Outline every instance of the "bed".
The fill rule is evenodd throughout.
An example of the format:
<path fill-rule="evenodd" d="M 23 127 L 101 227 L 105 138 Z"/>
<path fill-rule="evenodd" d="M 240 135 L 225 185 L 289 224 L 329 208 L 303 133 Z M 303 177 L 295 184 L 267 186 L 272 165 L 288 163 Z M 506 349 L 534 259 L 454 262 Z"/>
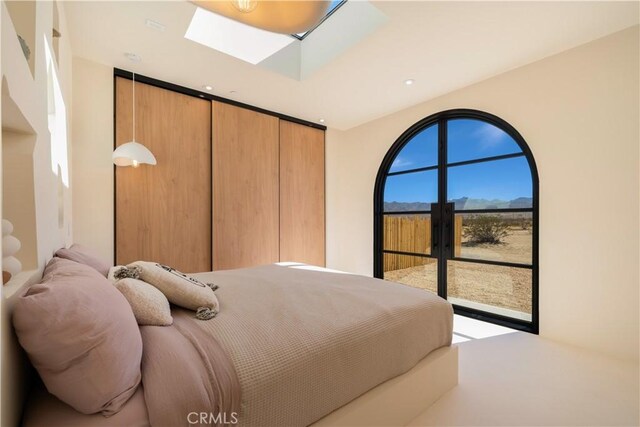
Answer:
<path fill-rule="evenodd" d="M 143 344 L 142 385 L 119 413 L 107 418 L 100 415 L 83 415 L 61 402 L 37 384 L 30 395 L 23 418 L 25 426 L 59 425 L 74 426 L 155 426 L 236 424 L 246 426 L 360 425 L 405 425 L 440 396 L 457 384 L 457 348 L 451 345 L 453 312 L 449 303 L 429 292 L 376 279 L 297 264 L 284 264 L 196 274 L 197 279 L 216 284 L 221 307 L 217 317 L 209 321 L 196 320 L 191 312 L 173 306 L 174 325 L 167 327 L 141 326 Z M 208 415 L 220 411 L 228 415 L 224 420 Z"/>

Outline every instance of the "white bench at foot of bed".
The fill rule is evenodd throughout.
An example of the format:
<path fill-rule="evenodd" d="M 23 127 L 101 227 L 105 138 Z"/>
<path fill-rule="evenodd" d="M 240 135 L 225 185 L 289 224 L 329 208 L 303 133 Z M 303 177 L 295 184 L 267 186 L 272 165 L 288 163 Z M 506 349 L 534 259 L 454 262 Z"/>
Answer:
<path fill-rule="evenodd" d="M 458 346 L 454 346 L 440 348 L 429 354 L 408 372 L 383 383 L 344 406 L 324 417 L 311 426 L 317 427 L 324 426 L 405 426 L 447 392 L 458 384 Z"/>

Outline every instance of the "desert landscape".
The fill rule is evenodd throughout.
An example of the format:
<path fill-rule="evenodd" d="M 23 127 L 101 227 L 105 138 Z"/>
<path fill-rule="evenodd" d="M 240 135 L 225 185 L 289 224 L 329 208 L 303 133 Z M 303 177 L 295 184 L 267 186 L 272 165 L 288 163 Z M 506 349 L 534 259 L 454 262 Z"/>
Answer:
<path fill-rule="evenodd" d="M 526 264 L 532 264 L 532 233 L 531 229 L 523 229 L 520 227 L 509 226 L 507 229 L 507 234 L 500 243 L 474 243 L 467 234 L 463 232 L 461 247 L 457 256 L 464 258 L 481 259 Z"/>
<path fill-rule="evenodd" d="M 517 268 L 448 260 L 448 296 L 529 314 L 531 313 L 532 272 L 531 268 Z M 471 259 L 479 259 L 528 264 L 532 263 L 532 233 L 530 215 L 505 218 L 491 217 L 490 233 L 499 234 L 499 241 L 487 242 L 478 242 L 479 238 L 471 232 L 472 223 L 479 218 L 465 215 L 462 219 L 462 231 L 456 249 L 456 256 Z M 384 253 L 385 279 L 411 286 L 437 292 L 437 263 L 436 259 Z M 408 217 L 403 220 L 412 220 L 416 222 L 415 229 L 430 230 L 422 224 L 429 219 L 417 216 L 413 218 Z"/>

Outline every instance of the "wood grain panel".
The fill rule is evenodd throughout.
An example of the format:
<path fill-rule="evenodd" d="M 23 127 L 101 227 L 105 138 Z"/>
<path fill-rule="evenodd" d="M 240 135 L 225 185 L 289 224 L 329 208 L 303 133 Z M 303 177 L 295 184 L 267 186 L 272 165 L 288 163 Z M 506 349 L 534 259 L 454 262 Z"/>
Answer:
<path fill-rule="evenodd" d="M 279 261 L 279 227 L 278 204 L 279 198 L 278 175 L 278 151 L 279 153 L 278 118 L 249 110 L 213 101 L 213 269 L 230 269 L 271 263 Z"/>
<path fill-rule="evenodd" d="M 280 125 L 280 261 L 296 261 L 321 266 L 325 266 L 325 184 L 324 131 L 282 120 Z"/>
<path fill-rule="evenodd" d="M 211 271 L 211 102 L 171 91 L 136 82 L 136 140 L 152 150 L 157 160 L 157 166 L 143 165 L 137 168 L 117 166 L 115 175 L 116 179 L 115 216 L 116 260 L 117 264 L 126 264 L 136 260 L 149 260 L 166 264 L 185 272 Z M 116 77 L 116 146 L 129 141 L 132 137 L 132 81 Z"/>

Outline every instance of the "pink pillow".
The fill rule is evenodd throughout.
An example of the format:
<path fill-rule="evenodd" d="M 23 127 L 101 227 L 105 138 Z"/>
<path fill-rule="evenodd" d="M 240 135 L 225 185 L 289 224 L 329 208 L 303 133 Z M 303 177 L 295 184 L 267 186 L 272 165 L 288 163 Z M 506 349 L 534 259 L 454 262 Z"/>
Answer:
<path fill-rule="evenodd" d="M 135 392 L 141 380 L 140 366 L 142 351 L 141 335 L 133 313 L 126 299 L 107 279 L 90 267 L 61 258 L 54 258 L 45 268 L 42 283 L 31 286 L 16 302 L 13 317 L 14 326 L 19 340 L 50 393 L 82 413 L 89 414 L 100 412 L 105 416 L 114 415 Z"/>
<path fill-rule="evenodd" d="M 60 248 L 55 254 L 55 256 L 77 262 L 91 267 L 100 272 L 103 276 L 107 277 L 111 265 L 102 259 L 91 249 L 79 244 L 74 244 L 69 248 Z"/>

